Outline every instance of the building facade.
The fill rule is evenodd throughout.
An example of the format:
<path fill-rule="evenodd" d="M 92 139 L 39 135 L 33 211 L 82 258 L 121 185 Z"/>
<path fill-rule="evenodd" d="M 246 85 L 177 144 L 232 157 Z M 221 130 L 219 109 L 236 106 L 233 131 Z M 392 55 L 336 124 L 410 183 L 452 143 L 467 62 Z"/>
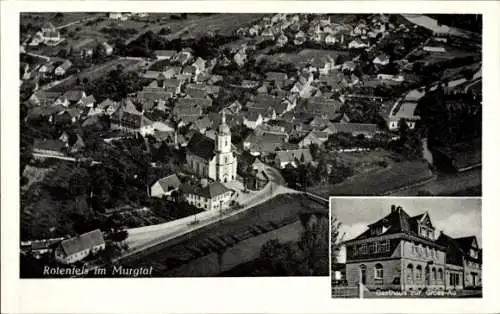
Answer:
<path fill-rule="evenodd" d="M 376 222 L 368 226 L 368 230 L 352 240 L 346 242 L 346 277 L 348 284 L 353 286 L 361 283 L 371 290 L 389 290 L 406 291 L 428 289 L 445 289 L 446 257 L 446 248 L 436 242 L 434 227 L 428 213 L 411 217 L 400 207 L 393 205 L 390 214 Z"/>
<path fill-rule="evenodd" d="M 190 204 L 198 208 L 206 210 L 224 210 L 229 208 L 233 191 L 227 188 L 218 181 L 211 183 L 203 183 L 199 186 L 197 186 L 186 184 L 180 186 L 180 190 L 183 194 L 185 200 Z"/>

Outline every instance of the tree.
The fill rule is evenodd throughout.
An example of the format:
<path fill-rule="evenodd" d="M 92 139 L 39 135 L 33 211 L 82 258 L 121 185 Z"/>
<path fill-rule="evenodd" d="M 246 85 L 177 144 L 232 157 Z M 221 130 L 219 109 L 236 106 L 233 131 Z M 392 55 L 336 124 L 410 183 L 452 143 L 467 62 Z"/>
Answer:
<path fill-rule="evenodd" d="M 121 242 L 125 241 L 128 237 L 128 231 L 123 229 L 119 229 L 121 230 L 116 230 L 112 231 L 109 235 L 110 239 L 115 242 Z"/>

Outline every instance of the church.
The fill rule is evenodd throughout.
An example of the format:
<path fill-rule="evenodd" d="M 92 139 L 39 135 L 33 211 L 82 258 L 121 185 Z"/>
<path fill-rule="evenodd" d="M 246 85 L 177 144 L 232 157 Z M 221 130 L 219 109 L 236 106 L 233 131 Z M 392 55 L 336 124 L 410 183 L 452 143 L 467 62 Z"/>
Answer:
<path fill-rule="evenodd" d="M 223 111 L 221 123 L 216 130 L 215 140 L 200 133 L 196 133 L 189 142 L 186 155 L 187 165 L 195 174 L 201 177 L 206 178 L 225 183 L 230 182 L 236 179 L 237 165 L 237 159 L 235 155 L 231 141 L 231 132 L 229 127 L 226 123 L 225 114 Z"/>

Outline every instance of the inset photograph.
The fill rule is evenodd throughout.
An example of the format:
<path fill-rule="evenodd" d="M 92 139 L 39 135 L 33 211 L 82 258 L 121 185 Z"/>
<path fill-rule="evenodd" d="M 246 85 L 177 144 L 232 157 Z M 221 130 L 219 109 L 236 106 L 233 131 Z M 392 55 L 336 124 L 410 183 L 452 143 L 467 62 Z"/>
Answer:
<path fill-rule="evenodd" d="M 429 298 L 482 297 L 482 262 L 481 199 L 467 197 L 330 197 L 331 221 L 331 277 L 333 298 Z"/>

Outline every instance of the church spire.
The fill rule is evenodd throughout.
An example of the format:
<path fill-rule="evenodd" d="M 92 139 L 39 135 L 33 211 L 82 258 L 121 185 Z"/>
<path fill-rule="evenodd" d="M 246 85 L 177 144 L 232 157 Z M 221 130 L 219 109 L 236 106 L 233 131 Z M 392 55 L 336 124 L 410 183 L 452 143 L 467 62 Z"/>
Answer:
<path fill-rule="evenodd" d="M 221 124 L 225 124 L 226 122 L 225 111 L 223 108 L 222 113 L 222 119 Z"/>

